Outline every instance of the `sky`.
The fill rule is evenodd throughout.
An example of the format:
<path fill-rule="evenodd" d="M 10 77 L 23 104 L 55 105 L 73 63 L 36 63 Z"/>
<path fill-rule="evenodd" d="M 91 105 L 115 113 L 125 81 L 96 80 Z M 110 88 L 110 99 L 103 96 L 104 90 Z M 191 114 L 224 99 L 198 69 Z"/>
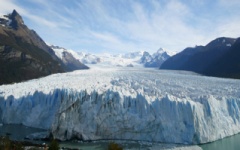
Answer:
<path fill-rule="evenodd" d="M 48 43 L 77 51 L 81 51 L 100 54 L 107 53 L 117 54 L 143 50 L 151 52 L 156 52 L 159 48 L 163 48 L 169 51 L 178 52 L 187 47 L 193 47 L 197 45 L 205 45 L 209 42 L 219 37 L 231 37 L 235 38 L 240 37 L 240 0 L 0 0 L 0 15 L 11 13 L 14 8 L 22 16 L 25 23 L 29 28 L 34 30 L 41 36 L 44 41 Z"/>

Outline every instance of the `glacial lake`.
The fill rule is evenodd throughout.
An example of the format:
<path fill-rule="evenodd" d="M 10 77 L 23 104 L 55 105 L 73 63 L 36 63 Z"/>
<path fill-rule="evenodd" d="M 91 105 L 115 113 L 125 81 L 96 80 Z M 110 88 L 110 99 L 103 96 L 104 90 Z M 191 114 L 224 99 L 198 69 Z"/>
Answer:
<path fill-rule="evenodd" d="M 9 125 L 0 125 L 0 136 L 4 136 L 7 135 L 11 138 L 10 139 L 23 141 L 26 136 L 33 133 L 37 133 L 46 131 L 46 130 L 28 127 L 27 127 L 23 125 L 7 124 Z M 205 144 L 199 145 L 203 150 L 239 150 L 240 148 L 240 134 L 236 134 L 236 135 L 229 137 L 213 142 Z M 159 149 L 157 148 L 166 150 L 178 147 L 182 147 L 182 145 L 161 144 L 159 143 L 152 144 L 147 142 L 121 141 L 116 141 L 116 143 L 121 143 L 119 144 L 125 148 L 123 149 Z M 96 142 L 61 142 L 60 145 L 62 147 L 85 150 L 106 150 L 110 141 L 98 141 Z M 186 146 L 186 150 L 194 149 L 199 150 L 199 147 L 187 147 Z M 31 142 L 40 143 L 45 143 L 47 142 L 41 141 L 33 141 Z M 184 150 L 185 150 L 185 148 L 180 148 Z"/>
<path fill-rule="evenodd" d="M 237 134 L 229 137 L 223 138 L 225 139 L 218 140 L 214 142 L 209 143 L 201 145 L 199 146 L 204 150 L 239 150 L 240 148 L 240 134 Z"/>

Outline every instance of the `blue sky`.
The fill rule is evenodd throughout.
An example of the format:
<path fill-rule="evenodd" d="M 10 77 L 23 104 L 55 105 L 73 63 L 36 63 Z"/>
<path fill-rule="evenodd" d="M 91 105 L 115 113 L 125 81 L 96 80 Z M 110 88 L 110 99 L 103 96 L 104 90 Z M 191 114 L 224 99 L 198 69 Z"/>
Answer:
<path fill-rule="evenodd" d="M 205 45 L 212 40 L 218 37 L 240 37 L 240 0 L 0 0 L 0 15 L 10 13 L 15 8 L 22 16 L 26 25 L 30 28 L 35 30 L 45 41 L 49 43 L 78 51 L 82 51 L 94 53 L 123 53 L 133 51 L 146 50 L 152 52 L 156 51 L 161 47 L 171 51 L 180 51 L 187 47 L 192 47 L 196 45 Z"/>

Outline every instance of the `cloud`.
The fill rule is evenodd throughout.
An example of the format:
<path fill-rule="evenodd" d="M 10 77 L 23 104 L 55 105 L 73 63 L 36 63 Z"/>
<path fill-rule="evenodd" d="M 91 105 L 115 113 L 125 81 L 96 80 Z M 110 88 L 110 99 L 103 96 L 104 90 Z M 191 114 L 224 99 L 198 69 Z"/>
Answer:
<path fill-rule="evenodd" d="M 47 41 L 53 44 L 77 50 L 82 49 L 88 49 L 94 52 L 111 51 L 115 53 L 138 50 L 147 50 L 153 52 L 162 47 L 175 51 L 179 51 L 189 46 L 203 45 L 220 36 L 233 36 L 237 37 L 239 32 L 239 17 L 238 0 L 234 0 L 230 2 L 226 0 L 221 0 L 217 2 L 202 0 L 193 0 L 189 1 L 183 0 L 168 0 L 130 1 L 126 0 L 116 1 L 109 0 L 87 1 L 79 1 L 75 0 L 69 1 L 58 1 L 38 0 L 34 1 L 28 0 L 7 0 L 9 1 L 1 0 L 0 13 L 11 12 L 13 8 L 17 9 L 27 20 L 31 28 L 33 28 Z"/>
<path fill-rule="evenodd" d="M 14 4 L 12 0 L 6 0 L 8 1 L 4 0 L 0 0 L 0 5 L 1 3 L 0 8 L 0 14 L 3 15 L 7 14 L 13 11 L 13 9 L 15 9 L 19 10 L 24 11 L 23 9 L 15 4 Z"/>

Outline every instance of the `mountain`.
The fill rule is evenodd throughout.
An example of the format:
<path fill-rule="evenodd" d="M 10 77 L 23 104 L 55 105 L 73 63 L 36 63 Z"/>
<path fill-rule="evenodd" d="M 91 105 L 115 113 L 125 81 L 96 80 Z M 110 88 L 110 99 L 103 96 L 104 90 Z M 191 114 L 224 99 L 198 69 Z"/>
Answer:
<path fill-rule="evenodd" d="M 57 58 L 52 49 L 48 47 L 45 43 L 34 30 L 31 30 L 25 25 L 23 20 L 16 10 L 13 10 L 13 12 L 11 14 L 5 15 L 0 19 L 0 31 L 1 37 L 5 36 L 7 39 L 14 38 L 16 39 L 10 39 L 14 41 L 16 45 L 20 43 L 32 44 L 34 46 L 38 47 L 38 48 L 43 50 L 49 54 L 54 58 L 52 59 L 57 59 Z M 6 22 L 8 23 L 5 23 Z"/>
<path fill-rule="evenodd" d="M 144 52 L 145 51 L 137 51 L 135 52 L 126 53 L 118 56 L 121 56 L 122 58 L 131 59 L 138 59 L 142 57 Z"/>
<path fill-rule="evenodd" d="M 53 50 L 48 46 L 46 44 L 39 36 L 35 31 L 31 30 L 25 25 L 23 20 L 16 10 L 15 10 L 10 14 L 0 17 L 0 84 L 5 84 L 22 81 L 49 75 L 55 73 L 59 73 L 68 71 L 72 71 L 72 68 L 68 68 L 55 54 Z"/>
<path fill-rule="evenodd" d="M 240 59 L 235 58 L 237 57 L 232 57 L 232 55 L 234 55 L 238 53 L 239 49 L 238 44 L 240 43 L 236 42 L 236 39 L 232 38 L 231 38 L 222 37 L 214 40 L 205 46 L 197 46 L 193 48 L 186 48 L 186 49 L 165 61 L 160 68 L 161 69 L 182 70 L 192 71 L 206 75 L 212 76 L 227 77 L 231 77 L 233 72 L 238 72 L 238 66 L 235 65 L 238 64 L 238 63 Z M 231 65 L 232 71 L 228 73 L 228 69 Z M 225 63 L 229 64 L 229 66 L 225 65 Z M 232 67 L 235 66 L 235 68 Z M 225 62 L 224 64 L 222 63 Z"/>
<path fill-rule="evenodd" d="M 159 68 L 162 64 L 164 62 L 169 58 L 170 58 L 170 55 L 165 51 L 161 48 L 155 53 L 154 53 L 151 55 L 147 52 L 144 53 L 140 61 L 143 65 L 144 64 L 145 67 L 155 67 Z"/>
<path fill-rule="evenodd" d="M 153 67 L 160 67 L 161 64 L 170 57 L 170 54 L 164 50 L 160 48 L 159 50 L 151 55 L 149 52 L 143 51 L 139 51 L 122 54 L 103 54 L 99 55 L 88 53 L 81 52 L 77 52 L 70 50 L 66 50 L 68 51 L 77 59 L 81 62 L 85 64 L 98 65 L 112 66 L 123 67 L 132 67 L 136 66 Z"/>
<path fill-rule="evenodd" d="M 100 57 L 96 55 L 88 53 L 81 52 L 77 52 L 77 54 L 78 56 L 75 55 L 75 57 L 83 63 L 86 64 L 96 64 L 101 62 L 102 61 Z"/>
<path fill-rule="evenodd" d="M 139 61 L 143 54 L 143 51 L 136 51 L 138 52 L 133 52 L 122 54 L 110 54 L 106 53 L 100 54 L 101 55 L 79 52 L 78 52 L 80 59 L 83 63 L 88 64 L 98 65 L 105 66 L 123 67 L 132 67 L 141 66 L 141 63 L 140 65 Z"/>
<path fill-rule="evenodd" d="M 185 49 L 181 52 L 175 55 L 164 62 L 160 68 L 163 69 L 182 70 L 185 70 L 185 64 L 187 64 L 187 61 L 194 55 L 198 52 L 203 49 L 203 46 L 197 46 L 194 48 L 187 48 Z"/>
<path fill-rule="evenodd" d="M 62 60 L 65 65 L 66 66 L 70 69 L 73 70 L 84 69 L 88 69 L 90 68 L 80 62 L 77 58 L 74 58 L 78 55 L 75 54 L 75 52 L 68 50 L 64 48 L 58 46 L 50 45 L 50 46 L 54 51 L 57 56 Z"/>
<path fill-rule="evenodd" d="M 238 38 L 232 46 L 228 45 L 230 47 L 228 51 L 222 56 L 213 63 L 207 67 L 206 71 L 205 69 L 205 74 L 207 75 L 223 77 L 227 77 L 240 79 L 240 38 Z"/>

